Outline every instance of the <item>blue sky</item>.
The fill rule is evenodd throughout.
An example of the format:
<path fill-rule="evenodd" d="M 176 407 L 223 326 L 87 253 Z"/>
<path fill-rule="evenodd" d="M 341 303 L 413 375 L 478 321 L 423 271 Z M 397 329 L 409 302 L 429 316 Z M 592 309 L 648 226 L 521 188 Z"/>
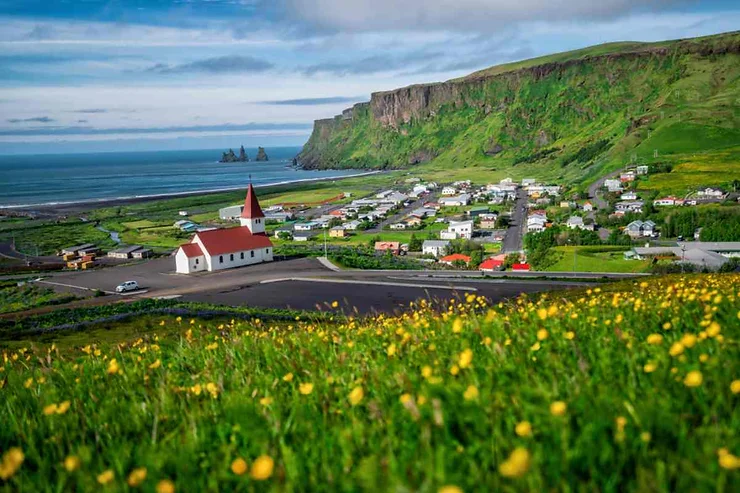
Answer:
<path fill-rule="evenodd" d="M 740 26 L 740 6 L 731 1 L 631 0 L 402 0 L 0 0 L 0 153 L 29 152 L 174 149 L 266 145 L 301 145 L 307 140 L 313 119 L 333 116 L 354 103 L 368 99 L 371 92 L 417 83 L 451 79 L 491 65 L 612 41 L 673 39 L 730 31 Z"/>

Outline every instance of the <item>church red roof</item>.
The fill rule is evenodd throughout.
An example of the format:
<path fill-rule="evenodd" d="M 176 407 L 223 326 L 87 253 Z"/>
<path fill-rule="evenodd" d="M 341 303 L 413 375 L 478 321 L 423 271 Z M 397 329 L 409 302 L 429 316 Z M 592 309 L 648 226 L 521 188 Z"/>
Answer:
<path fill-rule="evenodd" d="M 183 251 L 187 257 L 191 258 L 196 257 L 203 256 L 203 252 L 201 248 L 197 243 L 193 243 L 185 244 L 179 246 Z"/>
<path fill-rule="evenodd" d="M 213 256 L 228 253 L 272 247 L 272 243 L 268 237 L 263 235 L 252 235 L 247 227 L 234 227 L 236 228 L 221 229 L 199 232 L 195 235 L 200 239 L 202 244 L 209 255 Z"/>
<path fill-rule="evenodd" d="M 251 219 L 252 218 L 263 218 L 264 214 L 260 206 L 253 188 L 252 184 L 250 182 L 248 189 L 243 210 L 241 216 L 243 218 Z"/>

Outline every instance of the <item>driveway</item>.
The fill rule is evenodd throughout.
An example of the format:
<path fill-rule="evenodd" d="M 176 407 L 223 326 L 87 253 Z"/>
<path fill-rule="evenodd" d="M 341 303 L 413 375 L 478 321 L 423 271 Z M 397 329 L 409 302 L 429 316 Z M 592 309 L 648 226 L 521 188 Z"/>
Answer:
<path fill-rule="evenodd" d="M 513 207 L 513 211 L 511 217 L 511 221 L 508 228 L 502 246 L 502 253 L 512 253 L 522 251 L 522 240 L 524 233 L 524 228 L 526 224 L 526 213 L 527 195 L 526 191 L 522 189 L 517 189 L 517 198 Z"/>

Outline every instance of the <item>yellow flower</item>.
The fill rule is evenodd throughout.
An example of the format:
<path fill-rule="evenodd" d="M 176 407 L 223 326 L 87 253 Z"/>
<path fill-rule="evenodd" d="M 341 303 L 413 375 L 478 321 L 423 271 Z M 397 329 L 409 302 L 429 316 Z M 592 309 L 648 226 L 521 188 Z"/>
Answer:
<path fill-rule="evenodd" d="M 299 386 L 299 392 L 304 395 L 308 395 L 312 393 L 314 385 L 311 383 L 301 383 Z"/>
<path fill-rule="evenodd" d="M 265 480 L 271 477 L 274 467 L 274 461 L 269 455 L 263 455 L 254 460 L 250 474 L 251 478 L 255 480 Z"/>
<path fill-rule="evenodd" d="M 740 379 L 732 381 L 732 382 L 730 386 L 731 391 L 734 395 L 740 393 Z"/>
<path fill-rule="evenodd" d="M 43 408 L 43 414 L 48 416 L 49 415 L 55 414 L 57 411 L 57 405 L 55 404 L 51 404 L 46 406 Z"/>
<path fill-rule="evenodd" d="M 359 386 L 353 389 L 350 393 L 348 398 L 352 406 L 356 406 L 363 400 L 364 394 L 363 387 Z"/>
<path fill-rule="evenodd" d="M 548 338 L 549 336 L 549 334 L 547 330 L 543 328 L 537 331 L 537 339 L 540 341 L 542 341 Z"/>
<path fill-rule="evenodd" d="M 69 400 L 65 401 L 64 401 L 57 406 L 56 413 L 58 414 L 62 414 L 66 413 L 69 409 L 71 404 Z"/>
<path fill-rule="evenodd" d="M 669 350 L 669 354 L 674 357 L 678 356 L 684 352 L 684 346 L 681 342 L 677 342 L 673 344 Z"/>
<path fill-rule="evenodd" d="M 11 447 L 3 456 L 0 465 L 0 479 L 6 480 L 13 476 L 24 462 L 25 456 L 21 449 L 17 447 Z"/>
<path fill-rule="evenodd" d="M 116 359 L 114 358 L 109 361 L 107 372 L 109 374 L 115 374 L 119 372 L 120 371 L 120 367 Z"/>
<path fill-rule="evenodd" d="M 214 350 L 218 348 L 218 343 L 216 342 L 214 342 L 206 346 L 206 349 L 209 350 Z"/>
<path fill-rule="evenodd" d="M 640 435 L 640 439 L 645 443 L 649 443 L 651 440 L 651 434 L 648 432 L 642 432 Z"/>
<path fill-rule="evenodd" d="M 196 384 L 192 387 L 191 388 L 191 392 L 197 396 L 198 396 L 201 394 L 202 390 L 202 388 L 200 384 Z"/>
<path fill-rule="evenodd" d="M 708 361 L 709 357 L 707 354 L 701 354 L 699 357 L 700 362 L 704 363 L 704 362 Z"/>
<path fill-rule="evenodd" d="M 149 364 L 149 369 L 153 370 L 157 369 L 161 367 L 161 361 L 162 360 L 158 359 L 157 360 L 150 365 Z"/>
<path fill-rule="evenodd" d="M 538 316 L 541 320 L 545 320 L 547 318 L 548 314 L 548 313 L 547 309 L 543 308 L 541 308 L 537 310 L 537 314 Z"/>
<path fill-rule="evenodd" d="M 453 333 L 459 333 L 462 331 L 463 327 L 463 323 L 461 319 L 460 318 L 456 318 L 453 323 L 452 328 Z"/>
<path fill-rule="evenodd" d="M 133 470 L 129 475 L 127 480 L 127 484 L 131 487 L 137 487 L 141 485 L 145 480 L 147 476 L 147 469 L 143 467 L 141 468 L 137 468 Z"/>
<path fill-rule="evenodd" d="M 740 468 L 740 459 L 732 454 L 728 453 L 720 454 L 718 461 L 720 466 L 725 469 L 732 470 Z"/>
<path fill-rule="evenodd" d="M 156 493 L 175 493 L 175 485 L 171 480 L 167 479 L 163 479 L 158 482 L 156 486 Z"/>
<path fill-rule="evenodd" d="M 32 386 L 34 381 L 33 378 L 28 378 L 24 383 L 24 387 L 28 389 L 29 388 Z"/>
<path fill-rule="evenodd" d="M 232 472 L 237 475 L 242 475 L 246 473 L 248 469 L 247 462 L 242 458 L 237 458 L 232 462 L 231 467 Z"/>
<path fill-rule="evenodd" d="M 429 366 L 424 366 L 421 371 L 421 373 L 424 378 L 428 378 L 432 376 L 432 368 Z"/>
<path fill-rule="evenodd" d="M 407 404 L 405 403 L 411 402 L 412 398 L 411 394 L 407 393 L 400 395 L 399 401 L 403 404 Z"/>
<path fill-rule="evenodd" d="M 520 477 L 526 473 L 530 466 L 530 453 L 525 448 L 519 447 L 514 450 L 506 461 L 499 465 L 499 473 L 505 477 L 515 478 Z"/>
<path fill-rule="evenodd" d="M 572 331 L 567 331 L 566 333 L 565 331 L 564 337 L 569 340 L 573 340 L 575 337 L 575 333 Z"/>
<path fill-rule="evenodd" d="M 396 345 L 394 344 L 390 344 L 387 349 L 386 351 L 388 356 L 391 357 L 396 353 Z"/>
<path fill-rule="evenodd" d="M 528 437 L 532 435 L 532 427 L 529 421 L 522 421 L 515 426 L 515 432 L 518 436 L 523 437 Z"/>
<path fill-rule="evenodd" d="M 535 352 L 542 348 L 540 342 L 537 342 L 533 344 L 530 349 Z"/>
<path fill-rule="evenodd" d="M 333 308 L 337 308 L 339 304 L 338 301 L 334 301 L 331 303 L 331 307 Z"/>
<path fill-rule="evenodd" d="M 453 365 L 450 369 L 450 373 L 454 376 L 458 375 L 460 369 L 458 365 Z"/>
<path fill-rule="evenodd" d="M 293 379 L 293 373 L 287 373 L 287 374 L 283 376 L 283 380 L 286 382 L 291 382 Z"/>
<path fill-rule="evenodd" d="M 643 369 L 645 373 L 651 373 L 655 371 L 657 367 L 657 365 L 655 363 L 651 362 L 647 363 L 643 366 Z"/>
<path fill-rule="evenodd" d="M 554 401 L 550 406 L 550 411 L 552 415 L 557 416 L 562 416 L 566 413 L 567 409 L 567 404 L 562 401 Z"/>
<path fill-rule="evenodd" d="M 662 343 L 663 339 L 662 335 L 653 333 L 648 336 L 646 340 L 647 343 L 653 345 L 659 345 Z"/>
<path fill-rule="evenodd" d="M 715 321 L 714 321 L 707 327 L 706 332 L 709 337 L 715 337 L 720 334 L 721 329 L 720 325 Z"/>
<path fill-rule="evenodd" d="M 463 493 L 462 489 L 456 486 L 452 485 L 446 485 L 439 488 L 438 493 Z"/>
<path fill-rule="evenodd" d="M 671 325 L 672 326 L 670 322 L 665 322 L 662 327 L 663 327 L 664 330 L 668 330 L 671 329 Z"/>
<path fill-rule="evenodd" d="M 695 335 L 691 334 L 686 334 L 682 336 L 681 342 L 686 348 L 690 348 L 694 346 L 695 345 L 697 341 L 697 337 Z"/>
<path fill-rule="evenodd" d="M 111 482 L 114 478 L 114 473 L 112 470 L 108 469 L 102 473 L 97 476 L 97 480 L 101 485 L 105 485 Z"/>
<path fill-rule="evenodd" d="M 67 456 L 65 459 L 63 464 L 65 469 L 66 470 L 71 473 L 79 469 L 81 462 L 78 456 Z"/>
<path fill-rule="evenodd" d="M 472 386 L 468 386 L 463 395 L 465 400 L 477 400 L 479 396 L 479 391 L 476 386 L 470 385 Z"/>
<path fill-rule="evenodd" d="M 459 367 L 464 369 L 469 367 L 473 359 L 473 353 L 471 349 L 467 348 L 459 354 Z"/>
<path fill-rule="evenodd" d="M 684 379 L 684 384 L 688 387 L 697 387 L 701 385 L 703 380 L 703 377 L 700 371 L 690 371 Z"/>
<path fill-rule="evenodd" d="M 261 398 L 260 401 L 259 401 L 261 405 L 266 406 L 270 405 L 273 401 L 273 400 L 271 397 L 268 396 Z"/>

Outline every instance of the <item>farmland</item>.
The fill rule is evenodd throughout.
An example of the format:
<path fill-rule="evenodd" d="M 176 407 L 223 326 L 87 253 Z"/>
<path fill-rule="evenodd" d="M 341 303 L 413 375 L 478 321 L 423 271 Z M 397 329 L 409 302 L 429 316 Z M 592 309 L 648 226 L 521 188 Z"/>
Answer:
<path fill-rule="evenodd" d="M 653 278 L 517 299 L 492 306 L 472 294 L 438 312 L 422 301 L 404 315 L 357 318 L 343 315 L 349 308 L 326 300 L 335 313 L 332 319 L 305 314 L 279 319 L 204 319 L 197 316 L 150 315 L 123 322 L 120 340 L 114 340 L 115 323 L 109 324 L 102 339 L 92 330 L 87 341 L 70 346 L 61 333 L 55 341 L 16 343 L 3 351 L 0 369 L 0 400 L 5 422 L 0 431 L 0 484 L 11 490 L 123 490 L 138 486 L 147 491 L 260 490 L 468 491 L 495 490 L 723 491 L 737 481 L 740 415 L 739 274 Z"/>

